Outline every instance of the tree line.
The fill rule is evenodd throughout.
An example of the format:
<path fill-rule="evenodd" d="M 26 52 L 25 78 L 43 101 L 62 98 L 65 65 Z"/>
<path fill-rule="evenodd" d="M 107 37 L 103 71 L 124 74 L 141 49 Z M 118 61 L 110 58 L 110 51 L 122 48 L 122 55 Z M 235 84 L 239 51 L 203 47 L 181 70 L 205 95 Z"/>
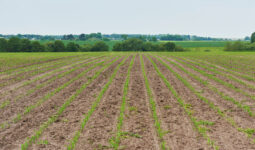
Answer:
<path fill-rule="evenodd" d="M 72 41 L 65 44 L 61 40 L 51 41 L 44 44 L 40 43 L 39 41 L 35 41 L 27 39 L 23 39 L 16 37 L 12 37 L 9 39 L 0 38 L 0 52 L 79 52 L 108 51 L 110 50 L 108 45 L 103 41 L 99 41 L 93 44 L 78 44 Z M 143 40 L 139 38 L 130 38 L 117 43 L 113 45 L 113 51 L 184 51 L 183 47 L 176 46 L 175 43 L 171 42 L 150 42 Z"/>
<path fill-rule="evenodd" d="M 230 39 L 218 38 L 204 37 L 192 35 L 187 35 L 167 34 L 157 34 L 153 35 L 141 34 L 103 34 L 99 32 L 97 33 L 83 34 L 85 33 L 79 34 L 55 35 L 46 35 L 26 34 L 8 35 L 4 35 L 0 34 L 0 37 L 8 39 L 15 36 L 15 37 L 28 39 L 33 40 L 52 40 L 50 41 L 59 40 L 77 40 L 84 41 L 93 39 L 97 39 L 105 41 L 114 40 L 125 40 L 129 38 L 137 38 L 146 41 L 159 41 L 157 40 L 166 41 L 221 41 L 232 40 Z M 247 40 L 247 37 L 245 37 L 244 40 Z"/>
<path fill-rule="evenodd" d="M 152 42 L 147 42 L 140 39 L 135 38 L 131 38 L 124 41 L 117 43 L 113 46 L 113 51 L 166 51 L 170 52 L 179 51 L 185 51 L 182 47 L 176 46 L 176 44 L 172 42 Z"/>
<path fill-rule="evenodd" d="M 255 32 L 251 35 L 250 39 L 250 43 L 245 43 L 241 41 L 232 42 L 228 42 L 225 46 L 224 50 L 227 51 L 255 51 Z"/>
<path fill-rule="evenodd" d="M 12 37 L 9 39 L 0 38 L 0 52 L 69 52 L 88 51 L 108 51 L 109 49 L 108 45 L 103 42 L 104 41 L 99 41 L 94 44 L 90 45 L 91 44 L 81 45 L 77 44 L 73 42 L 69 42 L 66 46 L 61 40 L 52 41 L 42 44 L 38 41 L 32 41 L 28 39 L 21 39 L 17 37 Z"/>

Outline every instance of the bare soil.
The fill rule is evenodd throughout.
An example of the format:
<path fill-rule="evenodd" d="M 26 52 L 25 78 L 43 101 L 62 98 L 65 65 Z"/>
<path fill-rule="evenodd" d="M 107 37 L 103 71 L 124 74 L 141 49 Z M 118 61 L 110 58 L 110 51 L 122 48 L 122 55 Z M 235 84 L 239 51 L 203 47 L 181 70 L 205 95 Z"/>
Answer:
<path fill-rule="evenodd" d="M 220 115 L 201 99 L 160 62 L 152 55 L 137 53 L 132 53 L 125 62 L 119 69 L 115 77 L 109 87 L 104 94 L 99 104 L 89 119 L 75 146 L 75 150 L 84 149 L 88 150 L 113 149 L 110 144 L 110 139 L 116 135 L 117 126 L 122 102 L 124 84 L 126 79 L 129 65 L 133 56 L 135 55 L 134 65 L 131 71 L 123 123 L 121 130 L 123 134 L 120 139 L 119 149 L 132 150 L 160 150 L 162 141 L 157 133 L 148 94 L 146 89 L 145 82 L 141 67 L 140 56 L 141 54 L 144 61 L 146 73 L 156 105 L 157 117 L 161 123 L 161 127 L 165 133 L 163 139 L 169 149 L 176 150 L 213 150 L 213 146 L 209 145 L 207 139 L 200 134 L 195 127 L 190 117 L 185 111 L 157 73 L 154 67 L 147 56 L 151 58 L 158 67 L 160 71 L 182 99 L 192 110 L 192 115 L 199 121 L 205 121 L 213 123 L 212 125 L 205 125 L 208 137 L 213 140 L 220 150 L 251 150 L 255 149 L 255 145 L 254 141 L 255 118 L 232 102 L 224 99 L 217 93 L 209 88 L 208 86 L 214 87 L 226 95 L 245 105 L 249 105 L 254 113 L 255 111 L 254 100 L 223 85 L 216 82 L 184 65 L 187 62 L 181 63 L 172 57 L 166 58 L 178 64 L 188 71 L 204 80 L 208 81 L 208 85 L 204 85 L 171 63 L 163 59 L 160 59 L 171 67 L 175 72 L 181 75 L 195 90 L 225 113 L 225 118 Z M 31 75 L 25 74 L 25 78 L 19 81 L 11 81 L 4 87 L 0 91 L 0 105 L 6 100 L 11 100 L 7 107 L 0 108 L 0 150 L 10 150 L 21 149 L 21 145 L 30 137 L 51 117 L 56 114 L 57 111 L 78 89 L 90 79 L 103 66 L 98 66 L 51 97 L 25 115 L 21 115 L 21 119 L 14 122 L 13 120 L 19 113 L 22 114 L 28 106 L 35 104 L 43 97 L 74 78 L 79 74 L 90 67 L 95 64 L 89 65 L 76 70 L 62 78 L 57 79 L 37 90 L 32 94 L 19 98 L 16 102 L 14 99 L 41 84 L 47 83 L 50 79 L 72 69 L 71 65 L 82 62 L 80 65 L 96 60 L 97 63 L 107 59 L 106 64 L 111 62 L 116 57 L 110 56 L 99 58 L 90 57 L 89 59 L 83 59 L 84 56 L 77 56 L 76 60 L 72 56 L 73 62 L 60 67 L 65 70 L 53 74 L 21 88 L 17 88 L 27 81 L 34 79 L 45 74 L 49 73 L 54 70 L 48 70 L 43 73 Z M 125 58 L 121 54 L 118 60 L 106 69 L 81 92 L 54 122 L 50 124 L 34 142 L 29 145 L 28 150 L 35 150 L 42 149 L 53 150 L 66 149 L 75 134 L 80 128 L 84 116 L 89 110 L 99 94 L 119 63 Z M 221 80 L 234 85 L 251 95 L 255 95 L 254 90 L 244 86 L 237 82 L 232 81 L 221 75 L 208 72 Z M 245 133 L 237 129 L 242 127 L 251 133 L 249 138 Z M 56 62 L 71 62 L 64 58 L 49 61 Z M 227 118 L 231 118 L 235 122 L 236 126 L 232 125 Z M 248 84 L 254 83 L 238 78 Z M 206 70 L 198 66 L 194 65 L 198 69 L 206 71 Z M 17 70 L 22 69 L 21 66 L 16 68 Z M 7 122 L 8 126 L 1 126 Z"/>

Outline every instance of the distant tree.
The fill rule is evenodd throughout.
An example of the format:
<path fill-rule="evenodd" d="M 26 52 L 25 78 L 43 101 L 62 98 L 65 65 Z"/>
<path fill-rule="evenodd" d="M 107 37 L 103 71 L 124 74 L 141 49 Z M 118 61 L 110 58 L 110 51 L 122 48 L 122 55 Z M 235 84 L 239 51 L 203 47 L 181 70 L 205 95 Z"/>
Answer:
<path fill-rule="evenodd" d="M 31 51 L 34 52 L 44 52 L 45 50 L 45 46 L 40 44 L 38 41 L 33 41 L 31 44 Z"/>
<path fill-rule="evenodd" d="M 169 42 L 164 43 L 162 45 L 163 51 L 175 51 L 175 47 L 176 47 L 175 43 Z"/>
<path fill-rule="evenodd" d="M 92 33 L 88 35 L 88 38 L 93 38 L 102 39 L 102 35 L 99 31 L 98 33 Z"/>
<path fill-rule="evenodd" d="M 85 41 L 86 39 L 87 41 L 87 36 L 84 34 L 80 34 L 79 36 L 79 40 Z"/>
<path fill-rule="evenodd" d="M 121 37 L 123 40 L 127 40 L 128 36 L 127 34 L 122 34 Z"/>
<path fill-rule="evenodd" d="M 255 41 L 255 31 L 251 36 L 251 43 L 254 43 Z"/>
<path fill-rule="evenodd" d="M 146 41 L 146 36 L 141 35 L 137 38 L 143 41 Z"/>
<path fill-rule="evenodd" d="M 8 41 L 6 39 L 2 38 L 0 38 L 0 52 L 6 52 L 7 51 Z"/>
<path fill-rule="evenodd" d="M 113 47 L 112 51 L 123 51 L 123 43 L 119 42 L 117 43 L 115 43 Z"/>
<path fill-rule="evenodd" d="M 109 49 L 108 45 L 104 42 L 102 41 L 98 41 L 100 42 L 97 42 L 92 46 L 91 51 L 108 51 Z"/>
<path fill-rule="evenodd" d="M 157 38 L 154 36 L 150 38 L 150 41 L 155 42 L 157 41 Z"/>
<path fill-rule="evenodd" d="M 21 46 L 21 42 L 20 38 L 16 37 L 12 37 L 8 40 L 7 51 L 10 52 L 20 52 Z"/>
<path fill-rule="evenodd" d="M 57 52 L 64 52 L 66 50 L 65 46 L 63 42 L 59 40 L 56 40 L 54 43 L 54 50 L 52 51 Z"/>
<path fill-rule="evenodd" d="M 67 35 L 65 35 L 63 36 L 63 40 L 75 40 L 75 37 L 71 34 Z"/>
<path fill-rule="evenodd" d="M 70 42 L 67 44 L 66 51 L 71 52 L 75 52 L 79 51 L 80 47 L 79 45 L 73 42 Z"/>
<path fill-rule="evenodd" d="M 54 42 L 49 42 L 45 44 L 45 51 L 50 52 L 54 52 L 54 48 L 55 46 Z"/>
<path fill-rule="evenodd" d="M 106 41 L 112 41 L 108 38 L 104 38 L 101 40 Z"/>
<path fill-rule="evenodd" d="M 20 44 L 21 42 L 21 46 L 20 51 L 25 52 L 31 52 L 32 46 L 31 45 L 31 41 L 28 39 L 21 39 Z"/>
<path fill-rule="evenodd" d="M 129 38 L 129 39 L 124 41 L 120 43 L 116 43 L 113 48 L 113 51 L 143 51 L 143 41 L 141 39 L 133 38 Z"/>
<path fill-rule="evenodd" d="M 80 51 L 85 52 L 91 51 L 92 47 L 90 44 L 87 44 L 83 45 L 80 49 Z"/>
<path fill-rule="evenodd" d="M 251 41 L 251 37 L 247 36 L 243 39 L 246 41 Z"/>

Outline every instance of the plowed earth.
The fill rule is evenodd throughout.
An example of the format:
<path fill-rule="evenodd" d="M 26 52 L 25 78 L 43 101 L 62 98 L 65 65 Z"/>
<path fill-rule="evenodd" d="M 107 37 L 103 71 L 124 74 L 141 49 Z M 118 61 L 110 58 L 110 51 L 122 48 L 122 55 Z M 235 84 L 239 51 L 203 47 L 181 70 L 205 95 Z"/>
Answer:
<path fill-rule="evenodd" d="M 22 69 L 22 65 L 11 68 L 16 70 L 6 75 L 1 75 L 0 82 L 2 86 L 0 90 L 0 150 L 7 150 L 24 149 L 35 150 L 39 149 L 56 150 L 63 149 L 92 150 L 97 149 L 158 150 L 163 149 L 161 144 L 165 143 L 166 149 L 179 150 L 211 150 L 215 149 L 230 150 L 255 150 L 255 95 L 254 90 L 241 84 L 235 80 L 231 80 L 221 74 L 216 74 L 180 57 L 175 57 L 143 53 L 129 53 L 125 54 L 117 53 L 116 54 L 95 56 L 86 55 L 77 57 L 60 58 L 50 62 L 40 62 L 42 66 L 34 69 L 24 65 L 29 70 Z M 255 82 L 238 77 L 229 72 L 225 75 L 236 77 L 240 81 L 251 87 L 255 86 Z M 155 123 L 155 117 L 160 123 L 160 128 L 163 134 L 162 139 L 159 134 L 159 129 Z M 217 82 L 204 74 L 209 74 L 223 82 Z M 124 87 L 129 75 L 127 93 L 125 96 Z M 227 83 L 244 92 L 237 92 L 234 88 L 226 87 Z M 143 67 L 149 82 L 145 82 L 142 67 Z M 112 142 L 118 134 L 120 140 L 115 142 L 116 146 Z M 147 83 L 152 91 L 151 95 L 148 94 Z M 169 84 L 176 91 L 177 96 L 169 88 Z M 192 68 L 196 68 L 206 73 L 202 74 Z M 199 78 L 208 84 L 203 84 L 197 80 Z M 181 98 L 185 105 L 178 103 Z M 192 111 L 190 115 L 184 107 Z M 132 61 L 133 65 L 127 73 Z M 151 100 L 155 101 L 155 105 L 151 104 Z M 190 86 L 184 83 L 184 80 L 188 82 Z M 233 99 L 228 100 L 223 95 Z M 123 105 L 123 96 L 126 100 Z M 118 119 L 123 117 L 122 122 Z M 248 107 L 251 113 L 247 112 Z M 218 66 L 225 69 L 224 66 Z M 192 118 L 196 118 L 195 122 Z M 219 91 L 218 93 L 214 89 Z"/>

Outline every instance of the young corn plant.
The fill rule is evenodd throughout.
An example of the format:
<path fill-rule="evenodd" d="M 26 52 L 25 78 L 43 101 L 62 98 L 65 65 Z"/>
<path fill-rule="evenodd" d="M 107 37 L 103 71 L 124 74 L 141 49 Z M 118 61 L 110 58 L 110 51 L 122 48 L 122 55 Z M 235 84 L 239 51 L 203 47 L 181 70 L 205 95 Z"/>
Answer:
<path fill-rule="evenodd" d="M 135 57 L 134 55 L 130 63 L 127 74 L 126 80 L 125 80 L 123 93 L 122 102 L 120 110 L 120 113 L 118 118 L 118 122 L 117 126 L 116 135 L 109 140 L 110 142 L 111 147 L 115 149 L 116 150 L 119 148 L 120 141 L 122 136 L 123 136 L 122 127 L 124 118 L 124 114 L 126 107 L 126 97 L 128 93 L 128 90 L 130 78 L 130 73 L 134 63 L 134 59 Z"/>
<path fill-rule="evenodd" d="M 126 58 L 122 60 L 122 62 L 118 64 L 118 65 L 114 70 L 114 71 L 111 76 L 107 83 L 105 84 L 103 88 L 100 92 L 96 99 L 89 110 L 88 111 L 84 116 L 84 119 L 83 119 L 80 127 L 78 131 L 76 131 L 74 136 L 67 147 L 68 150 L 70 150 L 74 149 L 77 142 L 78 142 L 79 138 L 91 116 L 94 112 L 99 104 L 104 94 L 107 90 L 111 84 L 117 73 L 119 69 L 125 62 L 128 57 L 126 57 Z"/>
<path fill-rule="evenodd" d="M 216 150 L 220 149 L 219 148 L 219 146 L 215 145 L 215 143 L 207 134 L 207 129 L 205 127 L 201 126 L 201 122 L 196 120 L 198 119 L 194 117 L 193 114 L 193 112 L 195 111 L 191 110 L 190 104 L 186 104 L 181 98 L 179 95 L 170 83 L 166 78 L 159 70 L 155 62 L 149 57 L 147 57 L 150 61 L 154 67 L 159 77 L 163 80 L 165 84 L 177 100 L 180 105 L 184 109 L 186 113 L 189 117 L 193 123 L 198 132 L 207 140 L 209 145 L 210 145 Z M 166 68 L 170 68 L 169 66 Z M 165 63 L 164 65 L 166 65 Z"/>
<path fill-rule="evenodd" d="M 27 140 L 21 145 L 21 149 L 23 150 L 27 150 L 31 144 L 35 142 L 41 135 L 44 131 L 46 129 L 59 118 L 59 117 L 64 111 L 76 98 L 79 95 L 87 88 L 87 86 L 91 84 L 101 73 L 102 72 L 107 68 L 111 66 L 112 64 L 118 60 L 119 59 L 116 59 L 114 60 L 108 64 L 104 66 L 91 77 L 93 78 L 91 78 L 78 89 L 76 91 L 73 95 L 68 98 L 65 102 L 58 110 L 55 114 L 56 115 L 51 116 L 47 121 L 42 124 L 38 130 L 36 130 L 33 136 L 27 138 Z M 95 104 L 93 104 L 93 112 L 95 108 L 94 107 Z"/>
<path fill-rule="evenodd" d="M 170 149 L 166 146 L 166 143 L 164 139 L 164 135 L 167 133 L 162 129 L 160 120 L 157 114 L 156 105 L 156 103 L 153 96 L 152 91 L 150 87 L 149 81 L 147 77 L 144 63 L 142 56 L 143 55 L 140 55 L 140 59 L 142 71 L 145 83 L 147 94 L 149 98 L 150 108 L 152 112 L 152 116 L 154 120 L 154 124 L 156 129 L 156 131 L 160 140 L 161 149 L 164 150 Z"/>
<path fill-rule="evenodd" d="M 202 97 L 201 92 L 197 91 L 190 83 L 179 74 L 172 69 L 171 67 L 161 60 L 162 59 L 157 58 L 160 62 L 161 63 L 171 72 L 187 87 L 201 100 L 207 104 L 208 104 L 208 105 L 212 110 L 216 111 L 218 115 L 219 115 L 224 119 L 231 125 L 239 131 L 243 131 L 246 129 L 244 129 L 239 127 L 237 123 L 235 122 L 233 118 L 229 116 L 217 106 L 212 102 L 203 96 Z M 151 58 L 150 60 L 152 61 Z M 156 65 L 155 62 L 154 64 Z M 244 133 L 246 132 L 242 132 Z M 162 76 L 163 78 L 163 75 Z"/>

